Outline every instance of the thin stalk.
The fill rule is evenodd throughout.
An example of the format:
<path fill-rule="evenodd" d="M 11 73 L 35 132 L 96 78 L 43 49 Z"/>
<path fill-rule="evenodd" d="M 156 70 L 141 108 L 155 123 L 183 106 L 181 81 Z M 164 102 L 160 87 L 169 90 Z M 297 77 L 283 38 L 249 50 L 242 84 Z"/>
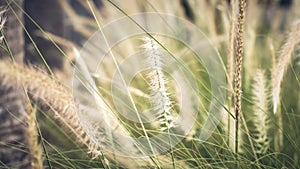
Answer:
<path fill-rule="evenodd" d="M 7 51 L 13 63 L 15 63 L 15 60 L 12 53 L 11 49 L 8 44 L 6 37 L 5 37 L 2 29 L 0 27 L 0 37 L 3 37 L 3 41 L 6 48 L 5 50 Z"/>
<path fill-rule="evenodd" d="M 234 40 L 235 22 L 234 20 L 235 12 L 234 10 L 235 0 L 231 0 L 230 3 L 230 16 L 231 14 L 230 27 L 229 42 L 228 51 L 227 62 L 228 80 L 228 96 L 227 94 L 228 100 L 228 110 L 231 112 L 233 112 L 232 100 L 233 98 L 233 89 L 232 82 L 233 84 L 234 60 Z M 227 128 L 228 126 L 227 140 L 227 144 L 230 145 L 231 124 L 231 119 L 230 115 L 226 115 L 228 116 L 228 121 Z"/>
<path fill-rule="evenodd" d="M 42 135 L 42 133 L 38 124 L 38 122 L 36 122 L 37 126 L 38 134 L 39 134 L 42 145 L 43 150 L 45 154 L 46 159 L 49 169 L 52 169 L 52 165 L 51 165 L 48 152 L 45 144 L 44 139 Z"/>
<path fill-rule="evenodd" d="M 168 136 L 170 148 L 171 155 L 172 159 L 172 163 L 173 169 L 176 169 L 175 157 L 174 156 L 173 146 L 171 144 L 170 130 L 168 127 Z"/>
<path fill-rule="evenodd" d="M 255 159 L 256 162 L 258 166 L 256 166 L 260 169 L 261 169 L 260 165 L 259 164 L 259 160 L 257 155 L 255 151 L 254 145 L 250 135 L 250 131 L 248 127 L 243 114 L 241 114 L 241 116 L 242 122 L 245 127 L 247 137 L 250 144 L 251 150 Z"/>

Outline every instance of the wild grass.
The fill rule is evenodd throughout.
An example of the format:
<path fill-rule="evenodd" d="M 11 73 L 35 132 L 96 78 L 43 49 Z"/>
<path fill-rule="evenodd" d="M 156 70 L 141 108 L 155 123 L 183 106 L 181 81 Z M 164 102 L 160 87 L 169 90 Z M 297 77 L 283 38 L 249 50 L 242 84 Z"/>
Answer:
<path fill-rule="evenodd" d="M 239 148 L 238 141 L 238 135 L 239 131 L 240 117 L 242 113 L 242 84 L 242 64 L 243 60 L 244 36 L 243 37 L 244 32 L 245 12 L 246 5 L 246 1 L 242 0 L 238 0 L 238 13 L 237 20 L 235 37 L 236 41 L 234 45 L 232 46 L 235 46 L 235 66 L 234 81 L 235 95 L 234 99 L 235 107 L 235 122 L 236 120 L 235 127 L 235 153 L 238 154 L 238 146 Z"/>
<path fill-rule="evenodd" d="M 28 129 L 29 147 L 33 168 L 172 168 L 300 168 L 300 126 L 297 122 L 300 118 L 300 89 L 299 42 L 300 36 L 299 15 L 296 7 L 285 9 L 274 2 L 270 4 L 262 4 L 256 1 L 232 0 L 228 3 L 224 1 L 197 1 L 191 0 L 141 1 L 137 0 L 123 1 L 102 1 L 102 7 L 98 8 L 92 1 L 79 1 L 75 1 L 86 14 L 82 14 L 66 1 L 60 2 L 74 28 L 74 32 L 81 36 L 76 42 L 47 34 L 40 28 L 42 35 L 54 43 L 66 44 L 68 51 L 62 51 L 62 58 L 67 54 L 69 58 L 74 58 L 73 62 L 69 63 L 75 77 L 61 80 L 54 75 L 47 74 L 37 65 L 22 66 L 6 60 L 0 60 L 0 86 L 22 87 L 28 97 L 26 125 Z M 201 54 L 207 54 L 205 49 L 214 50 L 223 66 L 218 69 L 226 75 L 227 84 L 218 88 L 226 93 L 227 100 L 217 112 L 223 116 L 210 136 L 204 141 L 200 136 L 206 121 L 210 116 L 210 107 L 215 96 L 211 86 L 215 77 L 211 77 L 202 60 L 184 43 L 175 38 L 150 32 L 130 15 L 138 12 L 152 12 L 158 14 L 163 12 L 187 19 L 201 30 L 207 39 L 198 43 L 204 47 Z M 125 17 L 140 29 L 142 33 L 119 41 L 106 53 L 102 51 L 110 46 L 109 39 L 123 36 L 122 27 L 112 33 L 105 31 L 105 25 L 120 17 Z M 104 38 L 87 51 L 79 52 L 76 48 L 80 47 L 97 29 Z M 166 25 L 176 31 L 179 27 L 176 22 L 166 20 L 162 23 L 155 25 L 158 30 L 164 30 Z M 183 75 L 165 71 L 166 66 L 174 66 L 172 60 L 181 65 L 177 68 L 183 71 Z M 126 78 L 138 64 L 146 66 L 127 83 Z M 194 121 L 188 120 L 189 112 L 195 112 L 195 122 L 191 128 L 179 127 Z M 95 65 L 95 55 L 105 55 L 95 70 L 89 65 Z M 195 85 L 198 90 L 193 90 L 193 97 L 189 97 L 181 87 L 194 89 Z M 192 74 L 196 85 L 187 82 L 187 72 Z M 146 60 L 129 60 L 133 53 Z M 114 83 L 116 79 L 126 83 L 128 88 Z M 167 135 L 154 141 L 152 137 Z M 180 138 L 176 145 L 171 138 Z M 122 67 L 123 63 L 130 63 L 130 67 Z M 115 98 L 116 91 L 122 93 Z M 186 114 L 180 116 L 182 108 Z M 159 149 L 163 147 L 169 147 L 164 151 Z M 128 120 L 127 116 L 136 117 Z M 178 81 L 183 82 L 179 88 Z M 166 54 L 172 59 L 167 60 Z M 298 2 L 292 2 L 299 7 Z M 6 165 L 0 162 L 1 167 Z M 41 140 L 42 146 L 37 142 Z"/>
<path fill-rule="evenodd" d="M 254 81 L 253 86 L 253 103 L 254 101 L 252 121 L 254 126 L 252 130 L 253 134 L 253 138 L 255 145 L 257 154 L 266 154 L 268 150 L 270 147 L 270 136 L 268 133 L 271 126 L 270 121 L 270 116 L 268 108 L 269 102 L 268 94 L 269 88 L 265 77 L 265 73 L 261 70 L 257 70 L 256 74 L 253 78 Z"/>
<path fill-rule="evenodd" d="M 274 115 L 277 111 L 278 106 L 280 103 L 280 87 L 283 79 L 284 73 L 288 66 L 291 61 L 292 55 L 293 52 L 295 47 L 299 44 L 300 30 L 300 25 L 299 20 L 296 20 L 293 24 L 292 29 L 290 32 L 286 41 L 282 48 L 281 53 L 277 60 L 276 65 L 273 71 L 273 78 L 272 84 L 273 88 L 272 92 L 273 102 L 274 107 L 273 108 Z"/>
<path fill-rule="evenodd" d="M 28 96 L 27 98 L 28 100 L 27 107 L 26 111 L 28 112 L 27 117 L 27 125 L 28 133 L 27 131 L 29 142 L 28 140 L 28 145 L 31 157 L 31 168 L 34 169 L 38 169 L 43 168 L 43 163 L 44 159 L 42 155 L 43 154 L 41 146 L 38 141 L 38 134 L 36 118 L 36 108 L 31 106 L 30 101 Z"/>

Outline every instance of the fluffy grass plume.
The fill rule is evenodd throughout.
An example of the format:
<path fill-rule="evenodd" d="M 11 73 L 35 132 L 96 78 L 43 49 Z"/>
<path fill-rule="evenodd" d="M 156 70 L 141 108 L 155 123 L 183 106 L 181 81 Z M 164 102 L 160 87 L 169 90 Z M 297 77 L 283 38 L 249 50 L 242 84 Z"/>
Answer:
<path fill-rule="evenodd" d="M 299 43 L 300 39 L 300 20 L 298 20 L 294 22 L 291 32 L 290 32 L 286 41 L 282 48 L 275 67 L 273 71 L 272 86 L 273 109 L 273 111 L 274 115 L 277 111 L 278 107 L 280 103 L 280 87 L 283 79 L 284 73 L 288 66 L 290 62 L 292 57 L 292 53 L 294 50 L 295 46 Z"/>
<path fill-rule="evenodd" d="M 162 132 L 173 127 L 174 126 L 173 122 L 174 118 L 172 114 L 172 104 L 166 85 L 167 81 L 163 71 L 162 70 L 163 63 L 162 59 L 162 55 L 160 50 L 160 46 L 153 38 L 149 37 L 144 37 L 143 41 L 144 40 L 145 44 L 142 46 L 144 47 L 147 58 L 148 70 L 149 68 L 150 72 L 148 75 L 148 79 L 150 80 L 150 93 L 151 101 L 155 111 L 155 115 L 156 115 L 160 122 Z"/>
<path fill-rule="evenodd" d="M 41 145 L 39 144 L 38 140 L 38 136 L 36 120 L 36 109 L 32 107 L 33 106 L 29 103 L 29 99 L 28 101 L 27 106 L 27 128 L 29 149 L 31 157 L 31 168 L 34 169 L 39 169 L 43 168 L 43 159 L 42 154 L 43 154 Z"/>
<path fill-rule="evenodd" d="M 253 112 L 252 121 L 254 125 L 253 132 L 254 137 L 253 138 L 256 148 L 256 153 L 259 154 L 265 154 L 269 148 L 270 146 L 270 140 L 268 137 L 269 122 L 268 111 L 268 96 L 267 91 L 268 93 L 267 83 L 264 72 L 263 71 L 259 69 L 256 74 L 253 80 L 254 80 L 253 86 L 253 102 L 254 100 Z"/>
<path fill-rule="evenodd" d="M 235 137 L 235 150 L 237 154 L 238 152 L 238 137 L 239 119 L 242 112 L 242 107 L 241 102 L 242 102 L 241 98 L 242 94 L 242 68 L 243 52 L 244 42 L 243 38 L 244 28 L 245 12 L 246 2 L 245 0 L 239 0 L 238 3 L 238 13 L 236 29 L 235 56 L 235 72 L 234 77 L 235 97 L 235 101 L 234 99 L 235 105 L 235 113 L 236 121 L 235 128 L 236 126 Z"/>
<path fill-rule="evenodd" d="M 13 65 L 9 62 L 0 62 L 0 77 L 4 84 L 16 84 L 16 86 L 23 86 L 32 96 L 35 101 L 40 101 L 46 104 L 54 110 L 55 114 L 55 118 L 57 119 L 67 126 L 77 137 L 80 142 L 83 143 L 89 147 L 91 152 L 98 152 L 99 147 L 95 146 L 92 140 L 91 141 L 83 130 L 79 122 L 78 118 L 76 105 L 70 91 L 69 91 L 63 86 L 51 78 L 46 74 L 42 73 L 30 68 L 26 68 L 22 66 Z M 99 155 L 98 153 L 94 155 Z"/>

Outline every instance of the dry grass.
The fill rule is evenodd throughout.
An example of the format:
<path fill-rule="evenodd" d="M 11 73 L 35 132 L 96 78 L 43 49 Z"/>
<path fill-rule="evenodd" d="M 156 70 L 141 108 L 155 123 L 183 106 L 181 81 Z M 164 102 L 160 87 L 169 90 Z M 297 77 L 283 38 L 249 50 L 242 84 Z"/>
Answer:
<path fill-rule="evenodd" d="M 253 99 L 254 103 L 253 110 L 253 115 L 251 118 L 254 125 L 252 132 L 254 136 L 253 138 L 256 148 L 256 153 L 259 154 L 266 154 L 268 150 L 270 147 L 270 142 L 271 140 L 269 135 L 268 132 L 271 126 L 270 123 L 270 116 L 268 113 L 268 99 L 269 101 L 268 94 L 269 90 L 265 76 L 265 73 L 261 70 L 257 70 L 257 74 L 253 77 L 254 81 L 253 86 Z"/>
<path fill-rule="evenodd" d="M 31 168 L 34 169 L 42 169 L 43 167 L 43 163 L 44 159 L 43 156 L 42 148 L 38 141 L 38 133 L 36 119 L 36 109 L 32 107 L 31 103 L 30 105 L 30 100 L 27 100 L 27 110 L 26 108 L 27 114 L 27 131 L 28 147 L 30 152 L 31 160 Z"/>
<path fill-rule="evenodd" d="M 288 35 L 287 39 L 281 50 L 280 55 L 277 60 L 275 68 L 272 71 L 272 88 L 273 108 L 273 112 L 274 114 L 279 110 L 277 110 L 280 104 L 280 92 L 281 86 L 285 71 L 291 62 L 292 54 L 293 51 L 300 41 L 300 21 L 296 20 L 293 25 L 292 29 Z"/>
<path fill-rule="evenodd" d="M 34 101 L 44 103 L 50 107 L 55 111 L 55 118 L 62 122 L 69 129 L 75 134 L 81 143 L 85 144 L 89 147 L 93 147 L 93 149 L 97 149 L 100 147 L 94 147 L 93 144 L 86 135 L 82 129 L 78 118 L 76 104 L 71 93 L 68 89 L 51 78 L 47 74 L 39 72 L 32 68 L 27 68 L 23 66 L 15 65 L 9 62 L 2 61 L 0 64 L 0 76 L 4 85 L 15 84 L 15 87 L 24 86 L 24 87 L 32 97 Z"/>
<path fill-rule="evenodd" d="M 244 43 L 244 39 L 243 35 L 244 31 L 245 13 L 246 7 L 246 1 L 244 0 L 239 0 L 238 3 L 238 9 L 236 29 L 235 40 L 236 38 L 235 49 L 235 72 L 234 77 L 235 97 L 234 101 L 235 105 L 235 116 L 236 120 L 235 127 L 235 152 L 238 153 L 238 137 L 239 125 L 240 117 L 242 113 L 242 64 L 243 58 L 244 52 L 243 54 Z"/>
<path fill-rule="evenodd" d="M 234 0 L 230 3 L 218 1 L 200 1 L 194 0 L 170 1 L 147 1 L 131 0 L 127 2 L 110 1 L 104 1 L 102 9 L 97 9 L 92 2 L 78 1 L 89 14 L 85 16 L 78 13 L 65 1 L 60 1 L 74 26 L 75 31 L 83 37 L 82 43 L 92 35 L 95 30 L 102 29 L 102 25 L 128 14 L 147 11 L 154 12 L 164 12 L 185 18 L 192 22 L 200 28 L 216 50 L 224 64 L 224 71 L 227 75 L 228 84 L 219 88 L 228 91 L 228 101 L 222 110 L 226 120 L 223 124 L 218 124 L 217 128 L 209 139 L 204 142 L 198 138 L 205 120 L 208 116 L 208 110 L 211 103 L 210 78 L 201 76 L 208 76 L 202 65 L 188 54 L 187 50 L 183 44 L 169 45 L 175 39 L 167 39 L 165 45 L 181 55 L 187 54 L 189 58 L 184 61 L 194 74 L 200 90 L 199 97 L 200 106 L 194 109 L 200 115 L 188 136 L 182 136 L 183 140 L 165 154 L 138 159 L 124 158 L 104 150 L 113 144 L 119 146 L 117 151 L 124 151 L 124 155 L 139 152 L 143 157 L 142 147 L 132 139 L 123 140 L 117 133 L 131 138 L 150 137 L 160 128 L 162 133 L 172 127 L 171 121 L 173 118 L 168 110 L 172 108 L 169 92 L 164 85 L 171 86 L 173 81 L 165 81 L 160 65 L 154 65 L 154 72 L 149 79 L 143 77 L 142 73 L 133 81 L 128 92 L 134 96 L 131 102 L 139 108 L 134 111 L 149 107 L 148 100 L 152 106 L 159 105 L 161 126 L 150 123 L 142 124 L 123 118 L 113 105 L 111 89 L 112 77 L 116 67 L 131 54 L 137 51 L 135 39 L 124 40 L 118 44 L 109 52 L 117 57 L 118 61 L 105 60 L 100 67 L 100 73 L 96 72 L 82 71 L 81 66 L 85 66 L 84 61 L 80 62 L 80 56 L 78 51 L 75 68 L 79 68 L 83 76 L 87 77 L 85 84 L 91 83 L 95 91 L 86 96 L 88 101 L 96 100 L 96 105 L 100 107 L 98 112 L 92 107 L 84 106 L 76 102 L 70 88 L 62 85 L 60 81 L 32 67 L 19 66 L 7 61 L 0 61 L 0 76 L 1 82 L 4 86 L 23 87 L 29 93 L 30 97 L 38 106 L 45 105 L 53 110 L 55 119 L 64 125 L 64 129 L 72 132 L 78 142 L 85 145 L 94 156 L 93 160 L 97 161 L 99 155 L 102 165 L 107 168 L 117 168 L 121 167 L 136 168 L 236 168 L 236 162 L 242 168 L 281 168 L 287 166 L 291 168 L 299 166 L 299 123 L 299 102 L 291 99 L 298 94 L 299 83 L 298 64 L 292 63 L 294 55 L 300 55 L 296 52 L 300 39 L 299 14 L 293 16 L 295 12 L 288 15 L 288 11 L 274 7 L 275 1 L 270 4 L 260 4 L 256 1 Z M 32 167 L 40 168 L 43 159 L 36 138 L 36 123 L 34 113 L 28 113 L 28 135 L 31 139 L 29 146 L 32 157 Z M 284 82 L 284 78 L 296 83 L 290 90 L 291 98 L 285 93 L 290 85 Z M 193 16 L 187 16 L 187 11 L 180 4 L 185 2 Z M 151 45 L 146 52 L 153 56 L 156 51 Z M 54 40 L 64 43 L 71 42 L 55 36 Z M 282 46 L 283 36 L 282 31 L 288 34 L 285 42 Z M 83 162 L 79 160 L 86 166 L 91 165 L 90 161 Z M 290 27 L 289 23 L 294 19 L 298 20 Z M 228 112 L 235 113 L 236 120 Z M 93 55 L 100 51 L 89 51 Z M 101 24 L 97 24 L 94 19 L 100 20 Z M 167 23 L 175 28 L 175 23 Z M 30 107 L 27 112 L 34 112 Z M 165 145 L 169 141 L 163 140 Z M 151 82 L 153 88 L 149 89 Z M 279 56 L 275 59 L 280 49 Z M 114 34 L 122 34 L 121 31 Z M 235 120 L 235 126 L 231 123 Z M 294 3 L 299 6 L 299 2 Z"/>

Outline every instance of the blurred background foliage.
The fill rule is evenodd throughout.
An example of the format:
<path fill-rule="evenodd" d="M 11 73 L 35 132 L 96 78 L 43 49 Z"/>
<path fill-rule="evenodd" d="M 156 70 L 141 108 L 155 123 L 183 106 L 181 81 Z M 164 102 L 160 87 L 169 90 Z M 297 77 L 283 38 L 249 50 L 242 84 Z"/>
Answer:
<path fill-rule="evenodd" d="M 300 114 L 300 67 L 299 44 L 294 51 L 292 59 L 286 71 L 282 84 L 280 113 L 272 114 L 272 105 L 268 99 L 268 117 L 270 118 L 272 127 L 268 134 L 272 138 L 269 150 L 266 154 L 253 154 L 250 141 L 253 136 L 250 129 L 254 126 L 252 118 L 254 105 L 252 89 L 257 68 L 263 70 L 267 78 L 271 80 L 272 72 L 283 45 L 294 21 L 300 18 L 300 0 L 248 0 L 246 9 L 245 32 L 245 46 L 243 74 L 243 110 L 245 122 L 241 127 L 242 142 L 240 168 L 298 168 L 300 164 L 299 158 L 300 132 L 299 122 Z M 5 37 L 1 45 L 0 54 L 1 62 L 10 58 L 19 64 L 29 65 L 51 75 L 52 71 L 61 85 L 71 88 L 73 65 L 76 61 L 73 51 L 74 47 L 80 49 L 89 38 L 99 29 L 92 12 L 86 1 L 76 0 L 0 0 L 0 5 L 5 12 L 6 22 L 0 33 Z M 90 0 L 103 25 L 125 16 L 116 6 L 124 10 L 129 15 L 144 12 L 166 13 L 187 19 L 198 27 L 207 37 L 220 55 L 225 65 L 228 66 L 229 47 L 230 25 L 235 16 L 231 16 L 231 1 L 217 0 L 120 0 L 109 1 L 101 0 Z M 227 128 L 229 115 L 225 113 L 223 121 L 213 135 L 207 142 L 199 144 L 197 138 L 203 119 L 208 118 L 206 113 L 210 103 L 210 94 L 205 88 L 211 86 L 205 68 L 190 54 L 185 62 L 189 62 L 196 74 L 201 74 L 198 79 L 201 92 L 206 99 L 202 100 L 202 106 L 199 110 L 199 117 L 198 122 L 187 137 L 174 148 L 175 155 L 179 168 L 235 168 L 235 158 L 231 142 L 228 142 Z M 41 130 L 38 137 L 39 144 L 43 143 L 43 164 L 45 168 L 101 168 L 105 166 L 101 161 L 100 157 L 92 160 L 92 155 L 87 153 L 87 148 L 76 141 L 69 131 L 65 130 L 60 123 L 53 119 L 53 110 L 48 106 L 39 102 L 31 101 L 31 105 L 36 108 L 36 121 Z M 26 121 L 26 96 L 19 93 L 24 93 L 22 88 L 13 89 L 6 84 L 0 83 L 0 168 L 33 168 L 31 162 L 33 158 L 29 154 L 26 146 L 28 142 L 26 131 L 27 124 L 21 123 Z M 130 164 L 132 159 L 127 159 L 112 157 L 107 163 L 112 168 L 127 168 L 139 166 Z M 127 56 L 135 51 L 136 39 L 132 39 L 116 47 L 123 57 Z M 171 159 L 168 153 L 160 156 L 154 157 L 162 168 L 171 168 Z M 105 98 L 110 102 L 110 82 L 105 82 L 100 78 L 98 85 Z M 123 119 L 127 126 L 134 128 L 130 133 L 137 136 L 141 133 L 139 124 L 133 124 Z M 145 85 L 137 76 L 136 83 L 132 84 L 133 88 L 142 89 Z M 112 68 L 109 63 L 104 67 L 107 78 L 111 78 Z M 137 97 L 138 106 L 145 107 L 149 106 Z M 232 103 L 228 103 L 227 108 L 231 111 Z M 181 46 L 175 43 L 171 48 Z M 143 167 L 154 168 L 150 164 Z M 230 92 L 230 85 L 226 90 Z M 271 85 L 269 80 L 267 86 Z M 149 128 L 154 127 L 149 124 Z"/>

